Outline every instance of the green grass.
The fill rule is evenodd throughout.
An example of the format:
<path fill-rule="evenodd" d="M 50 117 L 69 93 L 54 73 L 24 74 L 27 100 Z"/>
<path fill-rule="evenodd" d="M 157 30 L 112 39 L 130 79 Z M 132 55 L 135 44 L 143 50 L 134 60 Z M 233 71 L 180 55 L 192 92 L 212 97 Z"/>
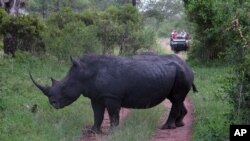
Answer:
<path fill-rule="evenodd" d="M 224 87 L 229 83 L 226 78 L 231 75 L 232 70 L 228 67 L 218 66 L 209 66 L 211 67 L 203 66 L 194 67 L 195 75 L 195 83 L 199 91 L 200 92 L 192 96 L 191 94 L 194 105 L 195 113 L 195 123 L 194 128 L 193 141 L 222 141 L 229 140 L 229 127 L 231 122 L 231 117 L 233 106 L 228 102 L 230 101 L 229 96 L 225 91 Z"/>
<path fill-rule="evenodd" d="M 89 100 L 85 98 L 81 98 L 71 105 L 61 110 L 56 110 L 49 105 L 48 100 L 37 88 L 35 88 L 28 76 L 28 71 L 30 70 L 37 81 L 41 82 L 41 83 L 50 85 L 49 78 L 50 76 L 54 76 L 55 78 L 60 79 L 64 76 L 69 68 L 69 63 L 61 62 L 54 58 L 47 55 L 42 57 L 34 57 L 28 54 L 18 54 L 16 58 L 1 57 L 0 60 L 0 128 L 0 141 L 28 141 L 26 140 L 34 141 L 70 141 L 75 140 L 80 137 L 83 126 L 92 125 L 92 113 Z M 33 113 L 31 108 L 36 104 L 38 105 L 37 112 Z"/>
<path fill-rule="evenodd" d="M 160 105 L 150 109 L 137 110 L 133 110 L 130 114 L 128 118 L 125 122 L 123 126 L 118 128 L 115 132 L 108 137 L 108 141 L 145 141 L 150 140 L 154 131 L 158 128 L 160 127 L 159 124 L 159 120 L 161 115 L 165 112 L 166 112 L 162 105 Z M 168 119 L 167 118 L 166 116 L 164 120 Z"/>

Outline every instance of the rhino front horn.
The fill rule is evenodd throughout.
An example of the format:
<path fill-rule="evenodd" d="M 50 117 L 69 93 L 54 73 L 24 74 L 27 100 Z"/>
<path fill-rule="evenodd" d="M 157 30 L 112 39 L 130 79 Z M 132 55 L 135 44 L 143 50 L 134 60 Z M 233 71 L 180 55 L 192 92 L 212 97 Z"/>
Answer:
<path fill-rule="evenodd" d="M 47 96 L 48 96 L 49 88 L 50 87 L 46 87 L 39 84 L 34 80 L 30 72 L 29 73 L 30 78 L 37 88 L 38 88 Z"/>

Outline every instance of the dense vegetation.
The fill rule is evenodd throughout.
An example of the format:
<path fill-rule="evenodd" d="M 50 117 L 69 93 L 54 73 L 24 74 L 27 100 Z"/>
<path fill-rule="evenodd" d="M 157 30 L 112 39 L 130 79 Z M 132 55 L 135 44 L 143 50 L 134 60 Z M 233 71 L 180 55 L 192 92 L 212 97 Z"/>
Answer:
<path fill-rule="evenodd" d="M 191 60 L 195 60 L 201 62 L 223 62 L 224 65 L 222 63 L 218 63 L 220 66 L 226 66 L 230 68 L 232 72 L 221 82 L 221 89 L 224 94 L 220 92 L 216 92 L 218 97 L 216 101 L 221 99 L 227 101 L 228 111 L 220 113 L 224 115 L 223 121 L 216 125 L 212 124 L 205 129 L 204 134 L 200 134 L 200 131 L 194 134 L 195 138 L 200 138 L 206 136 L 206 132 L 215 131 L 209 139 L 213 138 L 213 140 L 226 140 L 221 135 L 228 136 L 226 132 L 222 133 L 227 128 L 221 124 L 249 124 L 250 108 L 249 104 L 250 100 L 249 82 L 249 70 L 250 66 L 249 62 L 250 34 L 250 2 L 245 0 L 236 1 L 234 0 L 223 1 L 221 0 L 217 1 L 201 0 L 183 0 L 184 2 L 185 11 L 189 20 L 194 26 L 194 31 L 193 46 L 189 56 Z M 204 118 L 210 120 L 201 120 L 205 125 L 209 125 L 208 122 L 212 122 L 214 117 Z M 210 75 L 219 75 L 217 71 Z M 217 106 L 210 109 L 216 110 Z M 223 108 L 223 106 L 219 106 L 217 107 Z M 199 125 L 195 127 L 199 129 Z M 222 100 L 221 103 L 225 103 Z M 222 119 L 216 119 L 217 121 Z"/>
<path fill-rule="evenodd" d="M 2 12 L 1 16 L 4 22 L 1 23 L 0 26 L 4 34 L 4 40 L 8 38 L 6 34 L 10 34 L 16 44 L 11 43 L 11 45 L 5 44 L 4 46 L 6 54 L 8 49 L 16 48 L 17 44 L 30 43 L 25 46 L 25 50 L 29 51 L 33 47 L 39 47 L 36 45 L 31 46 L 30 42 L 36 37 L 40 39 L 42 34 L 43 49 L 45 47 L 49 53 L 61 59 L 70 56 L 76 56 L 88 52 L 114 53 L 115 49 L 117 49 L 119 55 L 126 55 L 135 54 L 139 49 L 144 48 L 149 50 L 151 48 L 155 45 L 155 33 L 150 30 L 143 27 L 141 16 L 136 8 L 129 4 L 120 7 L 112 6 L 103 11 L 87 10 L 80 12 L 75 12 L 69 8 L 63 8 L 58 11 L 51 14 L 42 25 L 45 25 L 45 29 L 40 25 L 36 17 L 29 16 L 22 16 L 16 17 L 8 16 L 6 13 Z M 17 47 L 21 49 L 24 47 Z M 20 37 L 23 40 L 19 40 Z M 26 38 L 27 36 L 31 38 Z"/>
<path fill-rule="evenodd" d="M 235 71 L 234 76 L 230 78 L 233 84 L 230 89 L 231 102 L 235 105 L 235 109 L 234 114 L 238 124 L 243 123 L 248 124 L 250 123 L 249 118 L 250 112 L 249 108 L 250 98 L 249 88 L 250 80 L 249 73 L 250 63 L 249 59 L 250 54 L 249 50 L 250 46 L 250 2 L 248 1 L 242 1 L 228 0 L 227 2 L 221 1 L 197 0 L 184 0 L 185 4 L 186 12 L 188 16 L 190 21 L 194 23 L 194 31 L 195 35 L 194 42 L 194 46 L 192 51 L 190 54 L 193 59 L 199 59 L 204 61 L 208 61 L 217 59 L 226 61 L 230 67 L 233 67 Z"/>

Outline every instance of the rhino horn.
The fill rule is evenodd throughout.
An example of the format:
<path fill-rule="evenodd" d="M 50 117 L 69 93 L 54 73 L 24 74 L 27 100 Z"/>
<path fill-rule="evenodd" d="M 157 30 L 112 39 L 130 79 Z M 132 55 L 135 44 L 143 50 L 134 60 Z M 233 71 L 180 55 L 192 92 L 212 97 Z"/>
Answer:
<path fill-rule="evenodd" d="M 55 86 L 58 82 L 59 84 L 59 81 L 54 79 L 54 78 L 51 77 L 52 85 L 53 86 Z"/>
<path fill-rule="evenodd" d="M 38 88 L 47 96 L 49 96 L 49 93 L 48 95 L 49 91 L 49 87 L 46 87 L 39 84 L 34 80 L 30 72 L 29 73 L 30 78 L 37 88 Z"/>
<path fill-rule="evenodd" d="M 71 56 L 70 55 L 70 59 L 73 65 L 78 66 L 80 66 L 79 62 Z"/>

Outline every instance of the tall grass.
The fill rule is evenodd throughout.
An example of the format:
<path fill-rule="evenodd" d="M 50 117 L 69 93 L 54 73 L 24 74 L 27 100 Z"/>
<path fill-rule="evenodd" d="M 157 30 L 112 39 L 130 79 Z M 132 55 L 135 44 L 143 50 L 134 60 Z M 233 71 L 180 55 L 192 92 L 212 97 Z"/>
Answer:
<path fill-rule="evenodd" d="M 62 62 L 50 56 L 34 57 L 28 54 L 17 54 L 17 58 L 0 58 L 0 131 L 0 141 L 25 141 L 29 140 L 32 141 L 68 141 L 76 140 L 81 135 L 82 127 L 92 124 L 92 113 L 89 100 L 81 98 L 71 105 L 61 110 L 56 110 L 49 105 L 47 97 L 42 94 L 31 82 L 28 75 L 28 71 L 31 71 L 36 80 L 41 83 L 50 85 L 49 77 L 53 76 L 58 79 L 62 78 L 66 73 L 69 67 L 68 62 Z"/>
<path fill-rule="evenodd" d="M 227 67 L 219 66 L 212 66 L 208 67 L 199 65 L 198 67 L 194 67 L 195 75 L 195 83 L 199 91 L 199 93 L 195 95 L 190 95 L 192 96 L 192 100 L 194 104 L 195 110 L 195 119 L 193 139 L 195 141 L 220 141 L 229 140 L 229 126 L 232 121 L 232 115 L 231 117 L 233 105 L 228 101 L 230 101 L 229 94 L 225 92 L 225 88 L 228 84 L 227 77 L 232 74 L 231 68 Z"/>

